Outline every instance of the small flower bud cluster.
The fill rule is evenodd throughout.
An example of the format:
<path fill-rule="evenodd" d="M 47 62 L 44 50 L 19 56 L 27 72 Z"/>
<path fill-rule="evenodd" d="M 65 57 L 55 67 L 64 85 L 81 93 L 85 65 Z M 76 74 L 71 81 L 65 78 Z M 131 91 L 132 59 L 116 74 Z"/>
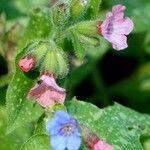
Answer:
<path fill-rule="evenodd" d="M 38 42 L 34 42 L 30 44 L 27 48 L 26 53 L 27 53 L 24 57 L 20 59 L 19 64 L 20 69 L 24 72 L 26 72 L 26 73 L 35 68 L 39 69 L 40 72 L 45 72 L 45 71 L 49 73 L 50 75 L 51 73 L 56 77 L 61 77 L 65 76 L 68 72 L 68 68 L 67 59 L 64 53 L 61 49 L 57 48 L 54 42 L 52 41 L 42 41 Z"/>

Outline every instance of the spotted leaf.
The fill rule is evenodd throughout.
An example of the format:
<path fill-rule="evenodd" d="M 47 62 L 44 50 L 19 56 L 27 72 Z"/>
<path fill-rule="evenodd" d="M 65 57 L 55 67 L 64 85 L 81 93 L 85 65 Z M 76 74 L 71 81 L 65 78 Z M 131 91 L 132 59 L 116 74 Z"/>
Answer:
<path fill-rule="evenodd" d="M 52 150 L 50 146 L 50 141 L 48 135 L 44 134 L 36 134 L 32 136 L 29 140 L 24 143 L 21 149 L 22 150 Z"/>
<path fill-rule="evenodd" d="M 113 145 L 115 149 L 116 150 L 128 149 L 129 150 L 143 150 L 142 146 L 140 142 L 140 136 L 142 135 L 143 131 L 146 127 L 146 126 L 150 124 L 150 117 L 147 115 L 141 114 L 118 104 L 114 104 L 113 106 L 107 107 L 103 109 L 99 109 L 99 108 L 89 103 L 84 102 L 75 100 L 73 100 L 67 104 L 68 111 L 79 121 L 79 123 L 83 124 L 92 129 L 99 137 L 100 138 L 108 143 Z"/>
<path fill-rule="evenodd" d="M 18 127 L 23 125 L 38 118 L 42 113 L 43 111 L 40 106 L 33 104 L 35 103 L 29 102 L 26 98 L 27 94 L 30 89 L 36 81 L 39 74 L 38 72 L 30 72 L 25 74 L 19 69 L 18 64 L 19 60 L 23 57 L 27 49 L 26 46 L 31 42 L 34 40 L 50 38 L 52 25 L 50 13 L 48 9 L 46 8 L 40 9 L 40 8 L 34 10 L 31 16 L 31 18 L 23 36 L 18 47 L 18 53 L 15 62 L 16 66 L 16 70 L 8 88 L 6 98 L 6 103 L 8 118 L 8 123 L 7 132 L 9 133 Z"/>

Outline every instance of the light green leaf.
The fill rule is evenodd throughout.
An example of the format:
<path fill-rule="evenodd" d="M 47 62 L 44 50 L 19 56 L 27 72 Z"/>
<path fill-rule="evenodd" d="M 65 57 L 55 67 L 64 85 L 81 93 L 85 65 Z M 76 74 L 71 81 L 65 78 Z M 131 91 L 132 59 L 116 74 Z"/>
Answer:
<path fill-rule="evenodd" d="M 115 150 L 120 150 L 124 149 L 131 150 L 141 150 L 143 149 L 139 139 L 141 134 L 142 134 L 143 130 L 146 126 L 150 124 L 150 117 L 147 115 L 143 115 L 130 109 L 125 107 L 118 104 L 114 104 L 114 105 L 103 109 L 99 109 L 99 108 L 89 103 L 84 102 L 75 100 L 73 100 L 67 104 L 68 111 L 79 121 L 79 123 L 83 124 L 90 128 L 96 133 L 97 133 L 100 138 L 108 143 L 113 145 L 115 148 Z"/>
<path fill-rule="evenodd" d="M 20 128 L 18 129 L 14 132 L 8 135 L 6 135 L 7 119 L 7 115 L 5 107 L 1 106 L 0 107 L 0 149 L 3 150 L 18 150 L 18 148 L 22 146 L 20 145 L 31 136 L 30 135 L 32 131 L 33 130 L 31 125 L 29 125 L 24 128 Z"/>
<path fill-rule="evenodd" d="M 22 150 L 52 150 L 51 146 L 50 145 L 50 140 L 48 136 L 49 135 L 43 134 L 36 134 L 32 136 L 28 141 L 24 143 L 21 149 Z"/>

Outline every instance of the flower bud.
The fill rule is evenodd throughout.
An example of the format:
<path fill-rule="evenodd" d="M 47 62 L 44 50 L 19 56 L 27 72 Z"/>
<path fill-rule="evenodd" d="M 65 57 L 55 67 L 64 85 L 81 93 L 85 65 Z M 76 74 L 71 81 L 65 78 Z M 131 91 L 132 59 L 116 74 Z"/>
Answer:
<path fill-rule="evenodd" d="M 80 128 L 82 133 L 82 137 L 85 144 L 87 148 L 90 148 L 88 149 L 93 150 L 94 144 L 98 142 L 99 141 L 99 137 L 94 133 L 93 134 L 92 130 L 87 127 L 83 125 L 80 125 Z"/>
<path fill-rule="evenodd" d="M 100 139 L 92 130 L 87 127 L 83 125 L 80 125 L 80 128 L 82 133 L 82 137 L 84 142 L 86 146 L 89 150 L 114 150 L 113 146 L 104 142 L 105 141 L 101 140 Z"/>
<path fill-rule="evenodd" d="M 34 59 L 32 57 L 28 56 L 26 56 L 26 57 L 22 59 L 19 61 L 19 65 L 20 69 L 24 72 L 28 72 L 33 68 L 34 64 Z"/>
<path fill-rule="evenodd" d="M 101 21 L 85 21 L 78 23 L 75 27 L 75 29 L 78 33 L 83 34 L 90 37 L 98 37 L 98 26 L 100 22 Z"/>
<path fill-rule="evenodd" d="M 51 47 L 47 53 L 44 59 L 44 61 L 41 68 L 42 71 L 45 71 L 49 73 L 53 73 L 55 75 L 53 76 L 59 77 L 57 76 L 62 77 L 64 77 L 68 72 L 67 58 L 66 57 L 62 50 L 57 48 L 58 47 Z"/>
<path fill-rule="evenodd" d="M 99 140 L 99 141 L 95 143 L 93 149 L 91 150 L 114 150 L 113 146 L 104 142 L 104 141 Z"/>
<path fill-rule="evenodd" d="M 86 44 L 88 46 L 95 46 L 95 47 L 100 45 L 100 40 L 98 38 L 85 36 L 81 34 L 79 36 L 78 34 L 79 40 L 80 38 L 81 43 Z"/>
<path fill-rule="evenodd" d="M 61 27 L 66 23 L 67 23 L 67 19 L 69 19 L 70 15 L 70 1 L 61 1 L 63 2 L 59 2 L 58 5 L 57 3 L 53 9 L 53 19 L 54 23 L 58 26 L 62 26 Z"/>
<path fill-rule="evenodd" d="M 39 69 L 40 72 L 46 72 L 50 74 L 52 74 L 56 77 L 61 77 L 65 76 L 68 72 L 67 58 L 66 57 L 62 50 L 60 49 L 55 45 L 54 41 L 34 41 L 34 42 L 27 46 L 26 50 L 25 48 L 26 54 L 24 58 L 20 60 L 19 65 L 22 71 L 26 72 L 30 71 L 33 66 L 33 63 L 35 68 Z M 29 58 L 26 56 L 30 56 Z"/>
<path fill-rule="evenodd" d="M 74 20 L 84 15 L 86 11 L 89 7 L 90 5 L 90 1 L 92 0 L 72 0 L 71 5 L 71 16 L 72 18 L 70 19 Z"/>

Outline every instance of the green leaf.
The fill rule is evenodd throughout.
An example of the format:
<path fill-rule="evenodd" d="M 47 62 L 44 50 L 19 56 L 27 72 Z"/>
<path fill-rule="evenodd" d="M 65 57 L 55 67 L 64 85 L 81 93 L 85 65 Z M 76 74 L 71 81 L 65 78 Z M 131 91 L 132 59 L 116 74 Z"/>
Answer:
<path fill-rule="evenodd" d="M 53 24 L 51 11 L 48 8 L 44 7 L 42 8 L 36 8 L 32 11 L 31 15 L 30 20 L 27 27 L 21 40 L 18 46 L 19 53 L 22 48 L 23 48 L 32 41 L 36 39 L 45 39 L 52 35 L 53 33 Z"/>
<path fill-rule="evenodd" d="M 74 99 L 70 102 L 67 103 L 67 108 L 70 114 L 71 113 L 79 122 L 79 123 L 83 124 L 92 129 L 102 140 L 106 140 L 107 143 L 112 144 L 115 148 L 115 150 L 120 150 L 124 149 L 133 150 L 141 150 L 143 149 L 139 139 L 145 127 L 150 124 L 150 118 L 148 115 L 144 115 L 125 107 L 118 104 L 113 104 L 115 105 L 102 109 L 100 109 L 92 104 L 80 101 Z"/>
<path fill-rule="evenodd" d="M 27 123 L 37 119 L 43 112 L 43 111 L 39 106 L 34 104 L 33 102 L 29 102 L 26 98 L 28 92 L 35 82 L 37 75 L 37 74 L 31 76 L 31 73 L 30 76 L 26 76 L 18 67 L 16 70 L 16 72 L 8 88 L 6 98 L 6 104 L 8 116 L 8 127 L 7 132 L 9 133 L 11 132 L 18 127 L 23 125 Z"/>
<path fill-rule="evenodd" d="M 43 134 L 36 134 L 32 136 L 29 140 L 24 143 L 21 149 L 22 150 L 52 150 L 51 146 L 50 145 L 50 140 L 48 136 L 49 135 Z"/>
<path fill-rule="evenodd" d="M 4 105 L 6 100 L 6 95 L 7 87 L 0 87 L 0 105 Z"/>
<path fill-rule="evenodd" d="M 14 150 L 19 149 L 19 148 L 23 142 L 29 138 L 32 131 L 32 127 L 31 125 L 25 126 L 27 127 L 17 129 L 16 131 L 11 134 L 7 135 L 6 135 L 7 119 L 7 115 L 5 107 L 0 106 L 0 149 L 3 150 Z"/>
<path fill-rule="evenodd" d="M 91 0 L 90 2 L 90 6 L 87 11 L 88 16 L 86 16 L 90 19 L 96 19 L 98 15 L 99 10 L 101 2 L 103 1 L 100 0 Z"/>
<path fill-rule="evenodd" d="M 11 132 L 18 127 L 23 125 L 29 122 L 37 119 L 42 113 L 43 112 L 42 108 L 37 105 L 36 104 L 35 106 L 33 102 L 29 102 L 26 98 L 28 92 L 36 81 L 37 78 L 39 74 L 36 72 L 31 72 L 26 74 L 21 71 L 18 66 L 18 63 L 20 59 L 24 56 L 26 49 L 26 45 L 36 39 L 48 38 L 51 34 L 52 25 L 49 10 L 45 8 L 42 9 L 38 8 L 33 11 L 31 19 L 27 28 L 22 38 L 18 47 L 18 54 L 15 61 L 16 65 L 16 72 L 15 72 L 7 91 L 6 100 L 6 104 L 8 116 L 8 127 L 7 132 L 9 133 Z"/>

